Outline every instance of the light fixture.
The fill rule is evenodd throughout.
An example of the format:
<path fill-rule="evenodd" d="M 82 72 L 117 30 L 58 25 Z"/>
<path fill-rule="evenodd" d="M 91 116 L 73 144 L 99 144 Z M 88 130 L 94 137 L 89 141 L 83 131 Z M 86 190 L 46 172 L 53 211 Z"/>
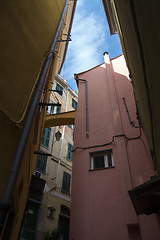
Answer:
<path fill-rule="evenodd" d="M 58 132 L 55 133 L 56 141 L 60 141 L 60 139 L 62 135 L 58 129 Z"/>

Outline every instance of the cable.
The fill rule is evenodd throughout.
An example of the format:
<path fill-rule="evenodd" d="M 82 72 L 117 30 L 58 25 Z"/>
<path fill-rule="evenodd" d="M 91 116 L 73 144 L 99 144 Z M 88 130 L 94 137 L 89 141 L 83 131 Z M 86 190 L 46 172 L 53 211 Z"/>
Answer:
<path fill-rule="evenodd" d="M 76 151 L 78 149 L 84 150 L 87 149 L 96 148 L 105 146 L 109 145 L 113 143 L 115 138 L 120 137 L 124 137 L 128 140 L 132 140 L 139 139 L 141 136 L 142 135 L 141 128 L 140 129 L 139 128 L 140 132 L 139 136 L 131 138 L 128 137 L 124 134 L 115 135 L 113 136 L 111 141 L 107 143 L 99 145 L 97 145 L 86 147 L 76 147 L 76 148 L 72 150 L 72 152 Z"/>

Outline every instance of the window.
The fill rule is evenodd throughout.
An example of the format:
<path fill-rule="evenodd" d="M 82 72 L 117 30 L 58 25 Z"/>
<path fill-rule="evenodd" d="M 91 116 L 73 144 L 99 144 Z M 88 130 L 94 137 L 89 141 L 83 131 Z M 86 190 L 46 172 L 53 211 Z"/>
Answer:
<path fill-rule="evenodd" d="M 51 128 L 45 128 L 44 132 L 43 137 L 42 145 L 48 148 L 49 146 L 50 136 L 51 132 Z"/>
<path fill-rule="evenodd" d="M 56 86 L 56 90 L 60 92 L 57 93 L 60 94 L 62 97 L 63 93 L 63 89 L 57 82 Z"/>
<path fill-rule="evenodd" d="M 68 149 L 67 156 L 67 160 L 68 160 L 72 161 L 72 157 L 73 153 L 72 155 L 73 146 L 73 144 L 72 146 L 69 142 L 68 145 Z"/>
<path fill-rule="evenodd" d="M 54 114 L 54 110 L 55 106 L 48 106 L 47 112 L 49 113 L 47 114 Z"/>
<path fill-rule="evenodd" d="M 69 128 L 74 129 L 74 125 L 68 125 Z"/>
<path fill-rule="evenodd" d="M 56 114 L 61 113 L 61 106 L 57 106 L 56 113 Z"/>
<path fill-rule="evenodd" d="M 38 158 L 36 168 L 37 170 L 44 173 L 46 169 L 47 157 L 47 155 L 39 155 Z"/>
<path fill-rule="evenodd" d="M 63 175 L 62 192 L 69 194 L 70 194 L 70 186 L 71 178 L 71 174 L 70 174 L 66 172 L 64 172 Z"/>
<path fill-rule="evenodd" d="M 61 205 L 60 213 L 67 216 L 70 216 L 70 210 L 67 206 L 63 205 Z"/>
<path fill-rule="evenodd" d="M 77 103 L 72 97 L 72 106 L 76 111 L 77 109 Z"/>
<path fill-rule="evenodd" d="M 91 154 L 91 167 L 92 171 L 94 169 L 100 169 L 112 167 L 114 166 L 112 151 L 110 149 L 109 151 L 96 153 Z"/>

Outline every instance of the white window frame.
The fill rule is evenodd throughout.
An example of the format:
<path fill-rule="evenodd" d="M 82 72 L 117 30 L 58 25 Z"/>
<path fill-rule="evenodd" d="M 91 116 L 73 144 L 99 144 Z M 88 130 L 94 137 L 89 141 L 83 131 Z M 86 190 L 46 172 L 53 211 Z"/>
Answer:
<path fill-rule="evenodd" d="M 91 169 L 90 167 L 91 170 L 95 170 L 107 168 L 114 167 L 115 165 L 114 166 L 113 154 L 111 150 L 109 151 L 96 153 L 95 155 L 94 152 L 91 156 L 91 167 L 90 165 Z M 99 156 L 104 156 L 104 167 L 98 168 L 94 168 L 94 157 L 98 157 Z M 112 166 L 108 166 L 108 156 L 110 153 L 111 157 Z"/>

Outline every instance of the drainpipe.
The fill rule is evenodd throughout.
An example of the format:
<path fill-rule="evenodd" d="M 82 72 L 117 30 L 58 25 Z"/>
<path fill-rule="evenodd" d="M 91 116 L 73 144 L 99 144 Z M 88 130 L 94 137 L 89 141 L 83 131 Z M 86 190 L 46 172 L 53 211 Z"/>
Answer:
<path fill-rule="evenodd" d="M 62 139 L 61 145 L 60 156 L 60 160 L 62 158 L 62 154 L 63 144 L 64 138 L 65 128 L 65 124 L 63 128 Z M 67 90 L 66 97 L 66 101 L 65 112 L 67 112 L 68 102 L 68 96 L 69 92 Z"/>
<path fill-rule="evenodd" d="M 58 162 L 58 166 L 56 178 L 56 186 L 58 184 L 58 180 L 60 168 L 60 164 L 62 159 L 62 154 L 63 144 L 64 138 L 65 126 L 65 124 L 63 128 L 62 139 L 60 153 L 60 158 Z M 66 97 L 67 97 L 66 102 L 65 112 L 67 112 L 68 98 L 68 93 L 70 92 L 67 92 Z"/>
<path fill-rule="evenodd" d="M 66 2 L 57 31 L 51 46 L 51 48 L 49 52 L 43 67 L 43 69 L 40 75 L 37 88 L 30 108 L 22 133 L 17 150 L 16 154 L 14 158 L 13 164 L 8 180 L 0 207 L 0 234 L 2 233 L 6 218 L 10 209 L 17 180 L 19 173 L 19 172 L 24 155 L 25 150 L 33 122 L 37 109 L 43 89 L 46 85 L 47 84 L 46 77 L 49 70 L 55 58 L 56 53 L 57 43 L 61 30 L 66 12 L 68 4 L 68 0 L 66 0 Z"/>
<path fill-rule="evenodd" d="M 79 82 L 80 81 L 84 81 L 86 86 L 86 136 L 89 137 L 89 124 L 88 109 L 88 81 L 84 79 L 80 79 L 77 74 L 74 74 L 74 79 Z"/>

